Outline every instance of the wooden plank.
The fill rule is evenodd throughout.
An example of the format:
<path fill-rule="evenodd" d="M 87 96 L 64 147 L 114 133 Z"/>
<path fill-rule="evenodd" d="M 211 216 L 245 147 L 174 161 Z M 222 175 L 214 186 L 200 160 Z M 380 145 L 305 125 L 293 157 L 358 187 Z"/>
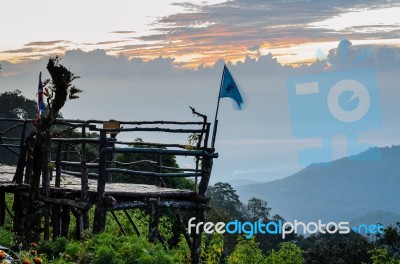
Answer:
<path fill-rule="evenodd" d="M 203 210 L 210 209 L 210 206 L 207 204 L 202 204 L 194 202 L 184 201 L 159 201 L 158 204 L 159 207 L 173 208 L 178 209 L 201 209 Z M 107 211 L 125 210 L 129 209 L 140 208 L 147 208 L 148 206 L 149 205 L 145 202 L 139 201 L 133 201 L 131 202 L 127 202 L 119 203 L 113 206 L 107 208 Z"/>
<path fill-rule="evenodd" d="M 164 154 L 168 155 L 185 156 L 203 156 L 215 158 L 218 158 L 218 153 L 214 153 L 202 150 L 175 150 L 171 149 L 153 148 L 109 148 L 111 147 L 103 149 L 103 151 L 121 153 L 143 153 Z"/>
<path fill-rule="evenodd" d="M 139 131 L 146 132 L 158 132 L 177 133 L 201 133 L 206 132 L 202 129 L 172 129 L 168 128 L 152 127 L 145 127 L 147 128 L 141 127 L 135 127 L 131 128 L 124 128 L 114 129 L 98 128 L 94 128 L 90 130 L 98 131 L 115 132 L 113 133 L 122 132 L 135 132 Z"/>
<path fill-rule="evenodd" d="M 130 170 L 126 169 L 114 168 L 111 168 L 107 169 L 107 172 L 113 172 L 129 174 L 136 175 L 154 177 L 191 177 L 202 176 L 202 173 L 166 173 L 156 172 L 138 171 Z"/>
<path fill-rule="evenodd" d="M 64 174 L 77 177 L 80 178 L 81 178 L 81 172 L 76 172 L 65 170 L 61 170 L 61 173 Z M 93 179 L 97 179 L 98 178 L 98 174 L 92 173 L 87 173 L 88 177 Z"/>
<path fill-rule="evenodd" d="M 84 143 L 99 143 L 100 141 L 100 139 L 98 138 L 53 138 L 52 140 L 55 142 L 60 142 L 73 143 L 77 144 Z"/>
<path fill-rule="evenodd" d="M 82 162 L 77 162 L 65 161 L 61 161 L 60 164 L 63 165 L 74 167 L 80 167 L 82 166 Z M 86 167 L 89 168 L 97 168 L 99 164 L 97 163 L 85 163 Z M 81 152 L 81 156 L 85 156 L 82 153 L 82 149 Z M 81 143 L 84 144 L 86 143 Z"/>
<path fill-rule="evenodd" d="M 68 199 L 60 198 L 42 197 L 39 197 L 39 200 L 41 200 L 47 203 L 51 203 L 55 204 L 71 206 L 80 209 L 85 210 L 89 210 L 91 206 L 91 204 L 87 202 L 77 201 L 72 200 Z"/>

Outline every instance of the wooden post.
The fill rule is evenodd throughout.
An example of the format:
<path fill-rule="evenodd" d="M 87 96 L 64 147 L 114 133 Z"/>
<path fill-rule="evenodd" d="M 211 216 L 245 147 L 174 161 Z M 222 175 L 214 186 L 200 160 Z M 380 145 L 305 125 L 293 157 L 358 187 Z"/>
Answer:
<path fill-rule="evenodd" d="M 201 250 L 201 238 L 203 230 L 203 225 L 201 225 L 199 229 L 199 233 L 193 232 L 192 242 L 191 253 L 191 263 L 194 264 L 200 264 Z M 196 224 L 200 222 L 204 222 L 205 218 L 204 210 L 202 209 L 196 209 Z"/>
<path fill-rule="evenodd" d="M 61 168 L 62 156 L 62 152 L 63 142 L 61 141 L 59 141 L 57 145 L 56 160 L 56 165 L 55 163 L 56 169 L 55 186 L 56 187 L 60 187 L 61 181 Z"/>
<path fill-rule="evenodd" d="M 42 186 L 44 190 L 45 197 L 50 197 L 50 181 L 51 175 L 50 177 L 51 170 L 49 167 L 51 160 L 51 139 L 49 139 L 46 143 L 46 148 L 45 163 L 42 174 Z M 50 214 L 50 205 L 49 203 L 45 203 L 43 208 L 44 224 L 44 238 L 45 240 L 49 240 Z"/>
<path fill-rule="evenodd" d="M 70 211 L 68 206 L 63 205 L 62 207 L 61 218 L 61 236 L 67 237 L 69 232 L 70 218 Z"/>
<path fill-rule="evenodd" d="M 33 144 L 34 140 L 33 139 L 28 142 L 27 143 L 27 148 L 28 146 L 26 165 L 25 170 L 25 174 L 24 183 L 29 184 L 30 184 L 31 174 L 32 176 L 33 164 Z"/>
<path fill-rule="evenodd" d="M 162 167 L 161 169 L 162 163 L 162 155 L 160 154 L 156 154 L 157 156 L 157 164 L 156 171 L 157 173 L 161 173 L 162 171 Z M 161 177 L 156 177 L 155 185 L 157 186 L 161 186 Z"/>
<path fill-rule="evenodd" d="M 83 221 L 83 215 L 81 210 L 72 210 L 73 213 L 76 219 L 76 224 L 75 237 L 77 240 L 81 240 L 83 237 L 84 228 Z M 75 209 L 74 207 L 73 209 Z"/>
<path fill-rule="evenodd" d="M 202 166 L 203 174 L 201 180 L 199 184 L 198 193 L 199 197 L 201 198 L 205 197 L 209 182 L 210 178 L 213 161 L 211 157 L 207 156 L 203 156 L 203 161 Z M 203 230 L 202 224 L 200 227 L 199 234 L 193 233 L 192 245 L 191 252 L 191 258 L 192 264 L 200 264 L 201 248 L 201 237 Z M 196 224 L 200 222 L 205 222 L 205 214 L 204 209 L 200 208 L 196 208 Z"/>
<path fill-rule="evenodd" d="M 53 204 L 52 207 L 52 215 L 51 213 L 53 232 L 53 240 L 60 236 L 61 226 L 60 220 L 61 214 L 61 205 L 57 204 Z M 55 183 L 55 187 L 60 187 L 61 183 L 61 172 L 62 152 L 63 142 L 59 141 L 57 144 L 56 158 L 55 163 L 56 170 Z"/>
<path fill-rule="evenodd" d="M 88 197 L 88 189 L 89 191 L 88 182 L 88 173 L 87 166 L 86 161 L 87 163 L 86 157 L 87 153 L 86 152 L 86 145 L 85 141 L 82 141 L 81 150 L 81 200 L 84 202 L 88 202 L 89 198 Z M 89 220 L 88 211 L 84 210 L 83 209 L 81 216 L 82 218 L 83 230 L 89 228 Z M 86 128 L 84 125 L 82 128 L 82 138 L 86 138 Z"/>
<path fill-rule="evenodd" d="M 94 233 L 98 233 L 104 230 L 106 222 L 106 213 L 103 202 L 103 199 L 105 195 L 105 186 L 107 178 L 106 164 L 107 156 L 107 152 L 104 151 L 107 146 L 107 140 L 105 131 L 101 131 L 100 134 L 99 160 L 99 175 L 97 189 L 97 200 L 95 212 L 94 216 L 93 231 Z"/>
<path fill-rule="evenodd" d="M 30 160 L 29 155 L 27 157 L 27 153 L 30 153 L 29 146 L 30 143 L 29 140 L 25 140 L 25 137 L 27 122 L 24 122 L 23 130 L 21 136 L 20 154 L 19 156 L 18 163 L 15 175 L 14 174 L 14 179 L 17 184 L 22 184 L 24 180 L 24 171 L 27 165 L 27 159 Z M 17 191 L 14 195 L 14 199 L 13 206 L 14 214 L 13 229 L 18 235 L 23 236 L 23 227 L 24 223 L 23 222 L 24 218 L 23 209 L 20 208 L 25 208 L 24 202 L 22 197 Z"/>
<path fill-rule="evenodd" d="M 53 240 L 60 236 L 60 219 L 61 209 L 61 205 L 57 204 L 53 204 L 52 207 L 52 212 L 51 216 L 52 218 L 53 236 Z"/>
<path fill-rule="evenodd" d="M 63 161 L 68 161 L 69 159 L 70 149 L 71 145 L 70 144 L 66 144 L 66 149 L 64 150 L 64 154 L 62 158 Z M 68 170 L 68 167 L 66 166 L 63 167 L 64 170 Z"/>
<path fill-rule="evenodd" d="M 158 241 L 159 239 L 158 227 L 159 221 L 159 212 L 158 199 L 151 199 L 150 202 L 150 214 L 149 233 L 149 241 L 154 243 Z"/>
<path fill-rule="evenodd" d="M 22 241 L 26 240 L 25 239 L 25 235 L 23 231 L 24 223 L 25 218 L 22 216 L 26 215 L 26 204 L 26 199 L 24 199 L 22 195 L 21 196 L 18 192 L 14 194 L 14 199 L 13 208 L 12 208 L 14 212 L 14 221 L 13 230 L 20 236 Z"/>
<path fill-rule="evenodd" d="M 201 180 L 199 184 L 198 193 L 199 196 L 204 197 L 206 193 L 208 186 L 211 174 L 213 160 L 212 158 L 207 156 L 203 156 L 203 161 L 202 166 L 203 174 Z"/>
<path fill-rule="evenodd" d="M 103 128 L 108 129 L 119 129 L 120 127 L 120 122 L 115 120 L 111 120 L 103 122 Z M 108 143 L 108 147 L 113 147 L 115 146 L 116 136 L 117 136 L 119 132 L 117 131 L 106 131 L 106 134 L 110 134 L 110 139 Z M 108 162 L 113 160 L 114 155 L 112 152 L 108 152 L 107 155 L 107 159 L 106 168 L 111 168 L 112 166 L 112 164 Z M 108 182 L 112 182 L 112 173 L 108 173 L 107 176 L 106 181 Z"/>
<path fill-rule="evenodd" d="M 24 123 L 21 135 L 20 150 L 20 154 L 19 154 L 17 166 L 15 175 L 13 181 L 14 181 L 19 184 L 21 184 L 23 180 L 24 168 L 25 170 L 26 162 L 26 156 L 28 148 L 27 143 L 26 141 L 25 143 L 25 135 L 26 131 L 27 121 L 24 121 Z"/>

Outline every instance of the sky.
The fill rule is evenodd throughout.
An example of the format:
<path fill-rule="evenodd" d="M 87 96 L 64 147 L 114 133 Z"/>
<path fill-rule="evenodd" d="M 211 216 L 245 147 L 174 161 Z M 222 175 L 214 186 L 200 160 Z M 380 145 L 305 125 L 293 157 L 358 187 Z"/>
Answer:
<path fill-rule="evenodd" d="M 49 56 L 61 55 L 63 63 L 83 78 L 76 80 L 76 85 L 84 91 L 80 99 L 68 102 L 63 111 L 64 117 L 85 119 L 156 120 L 194 120 L 188 105 L 214 119 L 220 81 L 224 62 L 228 65 L 245 100 L 245 108 L 241 111 L 233 110 L 229 98 L 221 99 L 216 149 L 220 156 L 214 165 L 213 182 L 240 179 L 267 181 L 291 175 L 311 162 L 323 161 L 347 155 L 346 148 L 353 148 L 352 142 L 360 141 L 379 146 L 399 144 L 399 128 L 395 112 L 400 94 L 398 90 L 400 57 L 400 1 L 314 1 L 310 0 L 242 1 L 161 1 L 149 0 L 140 2 L 121 0 L 112 1 L 72 0 L 65 2 L 45 0 L 31 1 L 14 0 L 3 3 L 0 13 L 0 92 L 18 89 L 27 97 L 34 99 L 38 72 L 43 71 L 46 78 L 45 66 Z M 296 113 L 308 113 L 291 98 L 291 84 L 304 78 L 319 80 L 349 78 L 346 72 L 356 73 L 354 78 L 366 81 L 375 110 L 376 126 L 333 130 L 329 132 L 301 125 L 308 124 L 321 125 L 322 114 L 312 118 L 303 116 L 301 121 L 320 120 L 316 122 L 298 122 Z M 303 159 L 304 151 L 312 147 L 325 146 L 326 141 L 333 150 L 332 156 L 316 155 Z M 333 87 L 328 85 L 315 105 L 308 110 L 312 113 L 319 113 L 317 106 L 326 108 L 328 91 Z M 360 103 L 363 98 L 350 98 L 351 102 Z M 305 129 L 316 133 L 298 134 Z M 365 71 L 365 67 L 372 68 L 372 73 Z M 186 165 L 186 160 L 180 160 L 182 166 Z"/>

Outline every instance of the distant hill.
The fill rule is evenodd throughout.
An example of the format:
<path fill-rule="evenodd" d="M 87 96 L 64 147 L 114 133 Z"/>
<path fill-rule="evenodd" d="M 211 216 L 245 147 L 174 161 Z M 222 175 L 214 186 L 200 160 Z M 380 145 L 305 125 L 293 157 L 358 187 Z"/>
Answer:
<path fill-rule="evenodd" d="M 396 222 L 400 222 L 400 214 L 398 214 L 391 212 L 380 210 L 376 211 L 372 211 L 368 213 L 357 218 L 351 220 L 351 226 L 357 226 L 361 224 L 367 224 L 367 225 L 380 223 L 384 226 L 392 225 L 396 223 Z"/>
<path fill-rule="evenodd" d="M 256 184 L 263 184 L 263 181 L 250 180 L 246 179 L 232 179 L 234 180 L 229 180 L 228 182 L 232 187 L 236 189 L 236 187 L 243 185 Z"/>
<path fill-rule="evenodd" d="M 371 212 L 385 211 L 385 222 L 388 216 L 397 217 L 400 212 L 400 146 L 391 146 L 393 147 L 374 148 L 349 158 L 345 158 L 322 164 L 313 164 L 287 178 L 264 183 L 244 185 L 236 187 L 241 200 L 246 201 L 253 196 L 267 200 L 273 214 L 278 213 L 287 220 L 312 221 L 320 219 L 324 221 L 350 221 L 359 219 Z M 378 153 L 382 156 L 377 161 L 366 161 L 367 158 Z M 393 219 L 393 222 L 400 221 L 400 219 Z"/>

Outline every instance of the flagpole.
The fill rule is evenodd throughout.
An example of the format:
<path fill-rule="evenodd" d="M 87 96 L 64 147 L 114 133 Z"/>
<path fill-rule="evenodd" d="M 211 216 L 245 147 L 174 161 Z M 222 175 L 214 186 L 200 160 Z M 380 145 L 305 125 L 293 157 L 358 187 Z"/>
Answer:
<path fill-rule="evenodd" d="M 220 88 L 218 96 L 217 106 L 216 111 L 214 123 L 212 139 L 211 146 L 211 148 L 214 148 L 216 136 L 218 123 L 217 115 L 218 117 L 219 106 L 221 94 L 222 86 L 225 73 L 226 68 L 226 64 L 225 63 L 221 79 Z"/>

